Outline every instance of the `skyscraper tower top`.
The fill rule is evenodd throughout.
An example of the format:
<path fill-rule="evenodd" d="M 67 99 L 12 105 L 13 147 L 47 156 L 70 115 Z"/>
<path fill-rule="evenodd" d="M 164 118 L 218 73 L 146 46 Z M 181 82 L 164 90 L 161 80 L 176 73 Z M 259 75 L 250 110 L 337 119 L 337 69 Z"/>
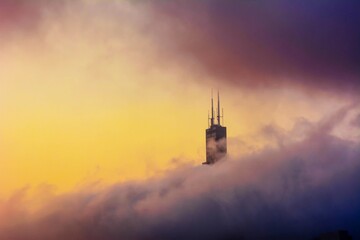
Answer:
<path fill-rule="evenodd" d="M 221 125 L 220 118 L 221 118 L 220 111 L 220 98 L 219 91 L 217 92 L 218 94 L 217 109 L 217 119 L 218 125 Z"/>
<path fill-rule="evenodd" d="M 220 114 L 220 95 L 218 90 L 217 95 L 217 122 L 215 125 L 214 117 L 214 113 L 213 94 L 211 100 L 211 117 L 207 120 L 210 120 L 210 125 L 208 121 L 208 129 L 206 129 L 206 161 L 202 164 L 214 164 L 225 156 L 227 152 L 226 135 L 226 127 L 221 126 L 221 118 L 224 118 Z"/>

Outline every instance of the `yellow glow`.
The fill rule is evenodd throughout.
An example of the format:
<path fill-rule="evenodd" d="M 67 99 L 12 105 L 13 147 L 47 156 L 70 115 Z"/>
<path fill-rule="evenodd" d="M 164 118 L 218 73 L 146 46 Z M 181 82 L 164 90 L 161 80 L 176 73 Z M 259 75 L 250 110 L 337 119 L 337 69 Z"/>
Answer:
<path fill-rule="evenodd" d="M 193 75 L 190 70 L 169 64 L 159 59 L 151 39 L 144 35 L 131 24 L 123 23 L 121 32 L 116 33 L 113 24 L 105 19 L 97 20 L 92 19 L 91 28 L 84 27 L 82 23 L 90 18 L 69 13 L 63 20 L 48 20 L 41 31 L 43 37 L 41 41 L 32 36 L 27 39 L 17 39 L 3 46 L 1 60 L 2 68 L 0 75 L 0 142 L 1 152 L 0 197 L 26 185 L 35 186 L 46 183 L 55 185 L 58 191 L 66 191 L 80 184 L 100 180 L 106 183 L 114 181 L 145 178 L 173 166 L 172 158 L 180 158 L 184 161 L 199 164 L 203 161 L 205 153 L 204 147 L 205 143 L 204 135 L 211 88 L 216 86 L 202 85 L 200 79 L 208 76 Z M 225 124 L 228 128 L 229 137 L 240 137 L 259 146 L 264 143 L 250 137 L 264 124 L 275 123 L 287 129 L 291 128 L 296 117 L 305 116 L 311 119 L 318 119 L 327 109 L 328 104 L 321 100 L 307 101 L 305 97 L 299 94 L 298 99 L 288 97 L 295 92 L 256 91 L 250 92 L 239 92 L 220 85 L 225 113 Z M 86 18 L 79 22 L 75 21 L 81 17 Z"/>

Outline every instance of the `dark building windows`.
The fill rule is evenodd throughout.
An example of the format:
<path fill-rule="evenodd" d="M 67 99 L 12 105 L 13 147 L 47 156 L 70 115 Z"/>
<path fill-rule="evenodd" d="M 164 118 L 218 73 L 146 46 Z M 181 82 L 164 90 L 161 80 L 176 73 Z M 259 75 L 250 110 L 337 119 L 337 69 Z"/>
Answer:
<path fill-rule="evenodd" d="M 221 118 L 224 117 L 220 115 L 220 100 L 219 93 L 218 91 L 217 114 L 217 124 L 214 120 L 214 115 L 213 98 L 211 98 L 211 116 L 212 117 L 208 116 L 209 121 L 210 121 L 208 129 L 206 129 L 206 161 L 202 164 L 214 164 L 225 156 L 227 152 L 227 148 L 226 139 L 227 135 L 226 128 L 227 127 L 221 126 Z"/>

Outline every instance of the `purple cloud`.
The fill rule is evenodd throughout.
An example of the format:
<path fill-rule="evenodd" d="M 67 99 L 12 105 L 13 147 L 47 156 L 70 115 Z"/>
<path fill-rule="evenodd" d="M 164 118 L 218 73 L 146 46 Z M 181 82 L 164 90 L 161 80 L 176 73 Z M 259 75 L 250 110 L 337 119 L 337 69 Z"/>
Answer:
<path fill-rule="evenodd" d="M 271 135 L 284 139 L 280 148 L 266 149 L 255 154 L 237 159 L 229 159 L 213 166 L 184 167 L 172 171 L 160 179 L 149 179 L 148 181 L 119 184 L 100 190 L 85 189 L 55 197 L 35 213 L 26 212 L 26 203 L 22 201 L 23 192 L 1 204 L 0 216 L 7 221 L 0 222 L 0 238 L 17 240 L 66 239 L 72 240 L 129 239 L 222 239 L 253 239 L 308 239 L 323 232 L 346 228 L 355 238 L 360 236 L 359 216 L 360 210 L 360 184 L 358 180 L 360 173 L 360 148 L 359 144 L 332 136 L 329 132 L 342 121 L 347 112 L 344 108 L 329 119 L 313 124 L 303 141 L 288 141 L 295 129 L 287 133 L 281 130 L 281 134 L 276 134 L 277 128 L 271 128 Z"/>
<path fill-rule="evenodd" d="M 173 1 L 169 2 L 153 1 L 151 6 L 156 18 L 153 28 L 158 29 L 163 33 L 159 39 L 161 46 L 171 59 L 176 59 L 180 56 L 186 64 L 196 64 L 199 70 L 211 75 L 220 81 L 236 85 L 251 87 L 270 87 L 293 86 L 320 91 L 337 91 L 354 93 L 360 90 L 360 49 L 359 45 L 360 39 L 360 16 L 358 12 L 360 5 L 359 1 L 297 1 L 281 0 L 268 2 L 262 1 L 230 1 L 210 0 L 208 1 Z"/>

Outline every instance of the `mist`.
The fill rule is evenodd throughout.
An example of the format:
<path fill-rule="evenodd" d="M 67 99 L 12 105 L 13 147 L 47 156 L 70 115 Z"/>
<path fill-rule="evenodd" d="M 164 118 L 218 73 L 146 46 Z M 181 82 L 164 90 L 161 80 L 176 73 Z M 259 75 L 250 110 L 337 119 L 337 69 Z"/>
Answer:
<path fill-rule="evenodd" d="M 341 123 L 350 109 L 346 107 L 338 111 L 333 115 L 316 123 L 307 122 L 306 136 L 299 139 L 296 135 L 296 130 L 301 124 L 295 124 L 292 130 L 282 134 L 281 144 L 276 147 L 269 147 L 245 156 L 230 157 L 212 166 L 204 166 L 182 165 L 159 176 L 143 181 L 120 183 L 100 189 L 90 185 L 69 193 L 50 196 L 35 212 L 29 208 L 26 196 L 26 188 L 0 203 L 0 238 L 17 240 L 66 239 L 72 240 L 125 239 L 309 239 L 323 232 L 347 229 L 355 239 L 360 237 L 360 193 L 360 163 L 360 143 L 342 139 L 331 134 L 332 130 Z M 267 136 L 271 137 L 277 131 L 275 127 L 266 126 Z"/>

